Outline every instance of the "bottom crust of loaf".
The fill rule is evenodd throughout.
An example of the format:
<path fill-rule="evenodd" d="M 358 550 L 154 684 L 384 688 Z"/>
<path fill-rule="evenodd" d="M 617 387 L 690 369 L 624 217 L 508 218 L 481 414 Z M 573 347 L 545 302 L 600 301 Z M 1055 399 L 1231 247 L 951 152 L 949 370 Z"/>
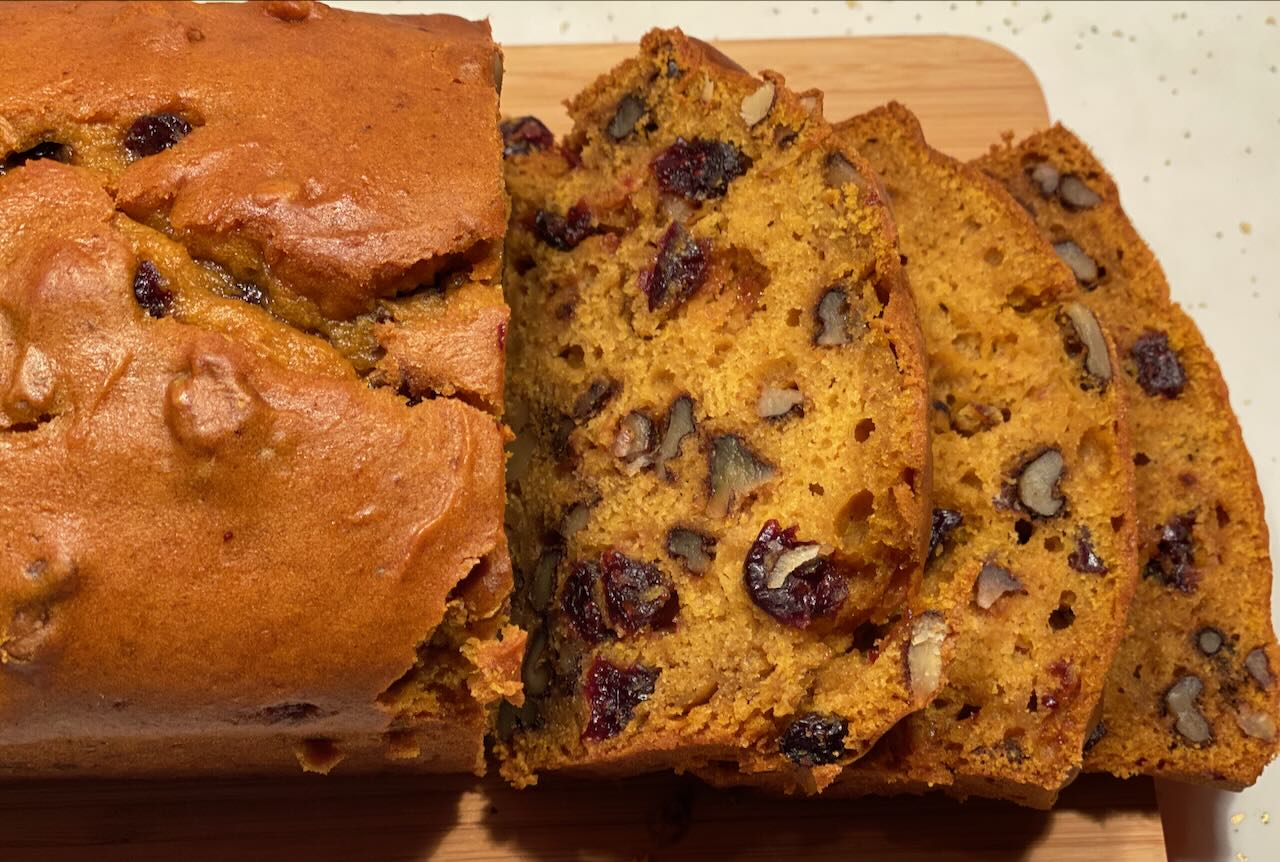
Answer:
<path fill-rule="evenodd" d="M 427 722 L 411 730 L 384 734 L 358 734 L 312 737 L 291 733 L 218 737 L 196 736 L 158 738 L 67 739 L 0 747 L 0 780 L 12 778 L 134 778 L 239 776 L 252 777 L 295 775 L 299 772 L 350 774 L 399 772 L 420 773 L 472 773 L 479 776 L 485 773 L 484 746 L 487 718 L 478 712 L 467 719 Z"/>

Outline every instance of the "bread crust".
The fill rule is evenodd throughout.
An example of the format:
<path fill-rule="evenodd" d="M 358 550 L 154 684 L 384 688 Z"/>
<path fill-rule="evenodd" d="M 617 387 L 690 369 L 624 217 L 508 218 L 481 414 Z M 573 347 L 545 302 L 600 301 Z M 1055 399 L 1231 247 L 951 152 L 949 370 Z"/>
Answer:
<path fill-rule="evenodd" d="M 482 742 L 490 711 L 503 696 L 516 700 L 523 633 L 505 624 L 512 576 L 502 529 L 505 432 L 499 419 L 506 312 L 498 281 L 505 212 L 489 27 L 443 16 L 388 18 L 349 14 L 308 3 L 213 7 L 173 3 L 10 4 L 0 9 L 0 153 L 0 459 L 0 769 L 11 775 L 68 773 L 255 772 L 296 767 L 295 750 L 326 752 L 325 760 L 432 770 L 483 770 Z M 164 148 L 130 149 L 130 136 L 162 114 L 187 128 Z M 468 146 L 416 131 L 445 122 Z M 60 43 L 62 65 L 34 61 L 35 50 Z M 22 154 L 40 143 L 58 145 L 53 159 Z"/>

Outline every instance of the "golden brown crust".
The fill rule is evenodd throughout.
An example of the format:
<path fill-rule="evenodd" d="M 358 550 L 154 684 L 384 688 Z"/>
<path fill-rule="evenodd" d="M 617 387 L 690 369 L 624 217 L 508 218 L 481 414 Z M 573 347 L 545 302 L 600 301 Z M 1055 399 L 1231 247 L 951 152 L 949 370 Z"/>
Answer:
<path fill-rule="evenodd" d="M 505 224 L 492 63 L 496 53 L 486 22 L 472 23 L 448 16 L 370 16 L 308 4 L 304 17 L 279 17 L 268 4 L 223 7 L 198 4 L 98 2 L 77 4 L 7 4 L 0 12 L 0 76 L 6 83 L 0 102 L 0 150 L 24 150 L 66 120 L 91 125 L 95 134 L 124 130 L 141 115 L 170 110 L 189 115 L 195 130 L 170 151 L 134 161 L 114 177 L 118 206 L 142 222 L 163 214 L 176 234 L 193 244 L 216 246 L 233 236 L 251 244 L 276 275 L 333 317 L 350 317 L 374 300 L 418 284 L 417 272 L 448 256 L 501 241 Z M 31 56 L 35 47 L 59 44 L 58 87 L 50 87 L 50 65 Z M 86 160 L 96 155 L 88 130 L 79 145 Z"/>
<path fill-rule="evenodd" d="M 907 273 L 921 311 L 934 411 L 935 505 L 964 517 L 925 571 L 925 598 L 949 609 L 951 623 L 959 633 L 947 685 L 927 708 L 903 721 L 868 757 L 848 767 L 830 791 L 842 795 L 944 789 L 955 796 L 988 795 L 1045 808 L 1078 770 L 1081 750 L 1135 585 L 1133 478 L 1124 401 L 1116 387 L 1085 380 L 1081 363 L 1064 345 L 1059 307 L 1079 299 L 1073 280 L 1027 217 L 997 183 L 927 147 L 916 118 L 900 105 L 893 103 L 836 127 L 846 143 L 861 148 L 887 187 L 900 226 Z M 1039 516 L 1005 490 L 1025 463 L 1048 447 L 1056 447 L 1066 467 L 1060 485 L 1064 508 L 1052 517 Z M 1081 529 L 1089 529 L 1093 548 L 1110 570 L 1099 575 L 1075 570 L 1069 560 Z M 1019 581 L 1010 591 L 984 602 L 975 591 L 981 571 L 994 564 Z M 1114 349 L 1108 340 L 1103 346 L 1114 365 Z"/>
<path fill-rule="evenodd" d="M 428 734 L 412 768 L 477 767 L 487 713 L 501 696 L 517 699 L 522 632 L 504 625 L 511 577 L 502 530 L 504 431 L 491 412 L 500 406 L 505 312 L 496 280 L 505 215 L 487 26 L 437 17 L 385 20 L 305 4 L 235 7 L 106 3 L 10 5 L 0 9 L 0 145 L 6 155 L 49 139 L 70 146 L 67 162 L 7 158 L 0 189 L 0 544 L 0 760 L 14 771 L 93 770 L 115 752 L 138 753 L 112 772 L 194 768 L 199 758 L 164 751 L 163 739 L 184 737 L 184 750 L 243 752 L 244 762 L 209 763 L 208 768 L 235 772 L 281 762 L 279 741 L 319 737 L 387 758 L 405 759 L 406 738 Z M 182 110 L 195 128 L 168 150 L 129 157 L 122 141 L 138 116 L 160 110 Z M 371 304 L 442 261 L 460 275 L 434 292 Z M 31 47 L 54 41 L 65 47 L 63 65 L 31 62 Z M 255 284 L 239 281 L 245 261 L 265 264 Z M 308 297 L 314 328 L 293 314 L 298 297 Z M 394 362 L 399 379 L 379 380 L 375 362 Z M 360 77 L 385 45 L 376 76 Z M 454 138 L 421 134 L 444 123 Z M 455 737 L 432 729 L 455 721 Z"/>
<path fill-rule="evenodd" d="M 357 319 L 343 350 L 373 370 L 373 381 L 417 395 L 458 393 L 494 412 L 501 410 L 504 309 L 497 283 L 506 216 L 495 86 L 500 57 L 486 24 L 442 16 L 387 16 L 350 13 L 311 3 L 226 5 L 98 2 L 7 4 L 0 11 L 0 152 L 20 152 L 47 140 L 64 145 L 72 163 L 100 172 L 120 211 L 179 240 L 195 258 L 218 263 L 239 281 L 255 284 L 266 294 L 266 308 L 296 326 L 338 340 L 333 323 L 368 315 L 395 321 L 402 294 L 407 315 L 424 306 L 449 305 L 463 286 L 485 301 L 485 315 L 469 315 L 467 327 L 489 326 L 487 337 L 470 339 L 468 355 L 419 354 L 390 338 L 391 330 Z M 121 145 L 136 120 L 164 113 L 180 117 L 191 130 L 170 148 L 140 158 Z M 32 55 L 32 46 L 60 44 L 59 69 Z"/>
<path fill-rule="evenodd" d="M 1137 510 L 1143 575 L 1131 610 L 1127 632 L 1108 679 L 1098 739 L 1085 757 L 1085 769 L 1125 775 L 1146 774 L 1236 788 L 1251 784 L 1277 752 L 1276 724 L 1280 722 L 1280 683 L 1263 689 L 1244 663 L 1254 650 L 1261 650 L 1270 674 L 1280 672 L 1280 661 L 1270 616 L 1271 562 L 1261 491 L 1219 368 L 1193 321 L 1173 302 L 1161 266 L 1124 214 L 1115 183 L 1085 144 L 1061 125 L 1016 144 L 998 148 L 975 164 L 1009 186 L 1053 243 L 1071 242 L 1099 268 L 1088 296 L 1116 337 L 1123 370 L 1119 380 L 1129 393 L 1137 474 Z M 1165 700 L 1172 685 L 1191 676 L 1201 682 L 1195 705 L 1211 736 L 1198 741 L 1180 733 Z M 1163 333 L 1185 380 L 1140 379 L 1137 349 Z M 1083 184 L 1096 200 L 1078 190 L 1066 197 L 1068 177 Z M 1206 646 L 1222 643 L 1211 655 L 1199 646 L 1200 635 L 1208 630 Z M 1042 165 L 1040 181 L 1033 183 L 1030 172 Z M 1189 558 L 1178 562 L 1181 538 Z M 1182 725 L 1196 738 L 1196 727 Z"/>

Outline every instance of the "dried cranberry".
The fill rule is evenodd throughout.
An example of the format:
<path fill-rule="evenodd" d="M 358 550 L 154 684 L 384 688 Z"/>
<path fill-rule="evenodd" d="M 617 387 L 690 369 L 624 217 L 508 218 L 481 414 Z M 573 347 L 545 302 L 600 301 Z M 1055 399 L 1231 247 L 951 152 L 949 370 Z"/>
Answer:
<path fill-rule="evenodd" d="M 70 163 L 72 159 L 72 151 L 69 146 L 53 141 L 42 141 L 27 150 L 8 154 L 5 158 L 0 173 L 4 170 L 12 169 L 26 164 L 27 162 L 46 159 L 63 163 Z"/>
<path fill-rule="evenodd" d="M 636 706 L 650 698 L 654 692 L 660 671 L 637 664 L 627 668 L 618 667 L 600 657 L 596 657 L 586 676 L 584 691 L 589 710 L 589 717 L 581 739 L 598 741 L 610 738 L 621 732 L 631 720 Z"/>
<path fill-rule="evenodd" d="M 810 713 L 795 720 L 781 736 L 779 744 L 782 754 L 799 766 L 810 767 L 835 763 L 844 754 L 844 743 L 848 728 L 845 720 L 836 716 Z"/>
<path fill-rule="evenodd" d="M 640 274 L 639 283 L 640 290 L 647 295 L 649 311 L 653 311 L 670 304 L 681 304 L 696 292 L 704 283 L 708 271 L 710 240 L 697 241 L 680 222 L 673 222 L 664 235 L 654 265 Z"/>
<path fill-rule="evenodd" d="M 1131 349 L 1131 354 L 1137 366 L 1137 380 L 1147 395 L 1174 398 L 1181 394 L 1186 383 L 1185 373 L 1176 353 L 1169 344 L 1167 334 L 1163 332 L 1148 331 L 1138 338 Z"/>
<path fill-rule="evenodd" d="M 188 122 L 178 115 L 169 112 L 139 117 L 130 127 L 123 141 L 124 148 L 134 159 L 155 155 L 172 147 L 191 132 L 192 128 Z"/>
<path fill-rule="evenodd" d="M 603 640 L 607 633 L 605 620 L 596 596 L 598 584 L 602 576 L 601 566 L 591 561 L 582 561 L 574 564 L 572 571 L 566 580 L 561 602 L 562 609 L 578 636 L 588 643 L 594 644 Z"/>
<path fill-rule="evenodd" d="M 1092 544 L 1091 531 L 1085 526 L 1081 526 L 1077 532 L 1075 550 L 1068 555 L 1068 563 L 1071 568 L 1079 572 L 1091 574 L 1103 574 L 1109 571 L 1105 563 L 1097 554 Z"/>
<path fill-rule="evenodd" d="M 731 181 L 745 174 L 752 164 L 752 160 L 731 143 L 699 139 L 688 141 L 678 137 L 676 142 L 654 157 L 650 166 L 662 191 L 692 200 L 702 201 L 725 196 Z"/>
<path fill-rule="evenodd" d="M 134 276 L 133 290 L 136 301 L 152 318 L 161 318 L 172 309 L 173 295 L 168 287 L 168 283 L 151 261 L 143 260 L 139 264 Z"/>
<path fill-rule="evenodd" d="M 952 531 L 962 525 L 964 519 L 960 512 L 943 508 L 934 508 L 932 515 L 932 522 L 931 526 L 928 558 L 932 558 L 935 551 L 946 539 Z"/>
<path fill-rule="evenodd" d="M 502 121 L 499 126 L 504 146 L 503 153 L 505 157 L 524 155 L 534 150 L 547 150 L 554 145 L 554 137 L 549 129 L 535 116 L 524 116 L 518 118 Z"/>
<path fill-rule="evenodd" d="M 1050 674 L 1058 680 L 1058 684 L 1051 693 L 1041 696 L 1041 703 L 1049 709 L 1054 710 L 1065 705 L 1076 697 L 1079 693 L 1082 682 L 1079 671 L 1069 660 L 1059 659 L 1051 663 L 1047 669 Z"/>
<path fill-rule="evenodd" d="M 1175 588 L 1184 593 L 1194 592 L 1198 576 L 1194 563 L 1194 548 L 1192 536 L 1196 515 L 1194 510 L 1171 518 L 1167 523 L 1159 527 L 1160 536 L 1155 554 L 1147 561 L 1143 576 L 1158 579 L 1167 586 Z"/>
<path fill-rule="evenodd" d="M 545 210 L 538 210 L 535 216 L 534 232 L 539 240 L 559 251 L 570 251 L 589 236 L 597 232 L 590 211 L 583 203 L 579 202 L 570 208 L 564 216 Z"/>
<path fill-rule="evenodd" d="M 670 581 L 657 565 L 635 560 L 611 548 L 602 554 L 605 599 L 611 623 L 622 637 L 633 634 L 648 626 L 655 629 L 671 628 L 679 609 L 678 596 Z"/>
<path fill-rule="evenodd" d="M 814 619 L 835 613 L 847 597 L 848 585 L 829 558 L 821 554 L 817 543 L 801 543 L 796 537 L 796 526 L 782 531 L 777 520 L 768 520 L 746 555 L 743 568 L 745 585 L 749 595 L 758 606 L 780 622 L 799 628 L 807 627 Z"/>

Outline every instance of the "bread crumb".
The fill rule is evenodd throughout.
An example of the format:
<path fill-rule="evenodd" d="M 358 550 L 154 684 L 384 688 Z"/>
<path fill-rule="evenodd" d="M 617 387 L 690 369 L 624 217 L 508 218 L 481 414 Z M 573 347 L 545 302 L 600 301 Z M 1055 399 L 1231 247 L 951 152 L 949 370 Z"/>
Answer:
<path fill-rule="evenodd" d="M 1237 812 L 1231 816 L 1231 824 L 1238 826 L 1245 818 L 1245 814 L 1241 812 Z"/>
<path fill-rule="evenodd" d="M 1247 222 L 1241 222 L 1239 226 L 1241 233 L 1245 235 L 1250 235 L 1252 231 L 1252 227 L 1251 223 Z"/>
<path fill-rule="evenodd" d="M 1263 811 L 1259 816 L 1260 821 L 1265 825 L 1270 823 L 1270 817 L 1269 812 Z"/>

